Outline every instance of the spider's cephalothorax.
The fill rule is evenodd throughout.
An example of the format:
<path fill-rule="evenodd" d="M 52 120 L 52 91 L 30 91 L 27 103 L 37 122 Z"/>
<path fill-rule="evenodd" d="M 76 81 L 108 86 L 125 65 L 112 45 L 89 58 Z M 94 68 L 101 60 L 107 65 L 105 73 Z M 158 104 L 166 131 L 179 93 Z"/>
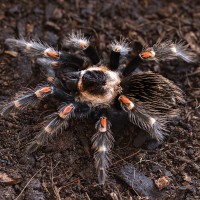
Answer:
<path fill-rule="evenodd" d="M 91 115 L 94 111 L 98 117 L 96 124 L 96 132 L 92 138 L 93 147 L 95 151 L 94 158 L 100 184 L 104 184 L 107 176 L 106 172 L 110 162 L 110 153 L 114 140 L 111 129 L 111 119 L 112 113 L 120 108 L 120 112 L 124 112 L 128 113 L 128 120 L 150 134 L 154 138 L 159 141 L 162 141 L 166 132 L 166 123 L 179 113 L 178 105 L 184 102 L 182 91 L 172 82 L 160 75 L 150 72 L 144 72 L 134 73 L 134 69 L 144 62 L 150 60 L 156 61 L 173 59 L 177 57 L 189 62 L 193 59 L 181 43 L 165 42 L 156 44 L 152 47 L 144 48 L 142 52 L 134 57 L 125 67 L 121 67 L 122 59 L 130 50 L 125 40 L 115 41 L 112 44 L 112 50 L 110 56 L 110 61 L 105 65 L 98 55 L 96 50 L 84 36 L 80 33 L 71 33 L 64 43 L 73 46 L 83 51 L 90 60 L 88 64 L 88 59 L 75 54 L 58 51 L 44 43 L 34 41 L 26 42 L 25 40 L 7 39 L 7 44 L 16 46 L 31 54 L 37 55 L 37 63 L 41 65 L 46 75 L 48 84 L 39 86 L 35 89 L 31 91 L 21 93 L 12 101 L 3 105 L 0 115 L 5 116 L 10 113 L 26 109 L 27 107 L 35 105 L 48 96 L 54 96 L 65 103 L 56 112 L 48 117 L 43 128 L 28 149 L 32 152 L 37 149 L 39 145 L 44 145 L 48 140 L 52 136 L 59 130 L 68 126 L 70 118 L 82 119 Z"/>
<path fill-rule="evenodd" d="M 112 104 L 117 95 L 119 94 L 120 90 L 120 78 L 118 73 L 110 70 L 106 67 L 101 65 L 98 67 L 90 67 L 89 69 L 81 71 L 78 83 L 78 89 L 80 93 L 79 97 L 78 95 L 78 100 L 82 102 L 86 102 L 87 103 L 92 104 L 92 106 L 104 105 L 108 105 Z"/>

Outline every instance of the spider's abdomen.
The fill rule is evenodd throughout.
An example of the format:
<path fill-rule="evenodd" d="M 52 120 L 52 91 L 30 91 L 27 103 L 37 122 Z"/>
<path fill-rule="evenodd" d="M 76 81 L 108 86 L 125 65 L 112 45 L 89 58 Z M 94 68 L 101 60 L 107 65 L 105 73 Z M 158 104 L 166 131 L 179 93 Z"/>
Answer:
<path fill-rule="evenodd" d="M 93 106 L 104 105 L 110 105 L 119 92 L 119 87 L 120 79 L 118 73 L 107 69 L 106 67 L 102 66 L 98 67 L 93 67 L 89 68 L 86 70 L 81 71 L 81 73 L 78 84 L 78 89 L 80 93 L 80 95 L 77 99 L 82 102 L 86 102 L 92 104 Z"/>

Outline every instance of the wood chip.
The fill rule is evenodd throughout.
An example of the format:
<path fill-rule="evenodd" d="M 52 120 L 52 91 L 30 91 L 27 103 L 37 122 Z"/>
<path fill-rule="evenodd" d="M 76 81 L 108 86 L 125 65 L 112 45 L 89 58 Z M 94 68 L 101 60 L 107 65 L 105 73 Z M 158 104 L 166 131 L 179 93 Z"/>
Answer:
<path fill-rule="evenodd" d="M 18 53 L 14 51 L 10 51 L 6 50 L 5 52 L 4 50 L 4 53 L 10 55 L 14 57 L 17 57 Z"/>

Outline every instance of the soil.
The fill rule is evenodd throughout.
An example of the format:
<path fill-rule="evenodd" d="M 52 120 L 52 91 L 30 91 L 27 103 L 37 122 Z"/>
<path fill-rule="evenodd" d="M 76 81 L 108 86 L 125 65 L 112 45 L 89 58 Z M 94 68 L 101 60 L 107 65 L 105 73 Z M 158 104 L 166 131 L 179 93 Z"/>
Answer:
<path fill-rule="evenodd" d="M 147 44 L 152 45 L 159 39 L 181 40 L 186 42 L 197 58 L 195 63 L 188 64 L 179 60 L 162 63 L 147 63 L 141 70 L 151 70 L 159 73 L 176 83 L 185 93 L 187 104 L 182 110 L 182 114 L 169 125 L 170 134 L 165 140 L 163 144 L 145 141 L 145 133 L 138 129 L 134 129 L 141 135 L 136 137 L 130 132 L 114 133 L 116 142 L 113 151 L 112 163 L 109 170 L 109 179 L 104 187 L 99 186 L 95 171 L 91 147 L 90 138 L 95 131 L 94 124 L 89 121 L 78 122 L 73 121 L 70 127 L 52 141 L 46 146 L 39 149 L 32 155 L 27 156 L 24 150 L 38 132 L 45 117 L 57 109 L 54 101 L 42 102 L 37 109 L 29 109 L 23 113 L 0 119 L 0 200 L 22 199 L 29 200 L 39 200 L 102 199 L 122 200 L 127 199 L 150 199 L 189 200 L 200 199 L 200 161 L 199 142 L 200 124 L 199 120 L 200 114 L 199 102 L 200 98 L 200 67 L 199 63 L 200 47 L 200 2 L 196 0 L 191 1 L 183 0 L 173 1 L 143 0 L 139 1 L 135 0 L 111 0 L 103 1 L 67 0 L 44 1 L 36 0 L 29 1 L 5 0 L 0 0 L 0 101 L 9 100 L 18 92 L 28 87 L 34 87 L 45 79 L 39 68 L 35 63 L 33 58 L 28 57 L 22 52 L 7 47 L 3 44 L 6 38 L 16 38 L 23 37 L 27 39 L 39 39 L 61 49 L 63 38 L 73 30 L 82 30 L 96 45 L 103 58 L 108 58 L 110 43 L 113 39 L 118 38 L 122 35 L 128 38 L 132 46 L 138 46 Z M 155 182 L 160 184 L 164 188 L 157 189 Z M 135 181 L 136 177 L 140 181 L 138 185 Z M 137 52 L 135 48 L 133 54 Z"/>

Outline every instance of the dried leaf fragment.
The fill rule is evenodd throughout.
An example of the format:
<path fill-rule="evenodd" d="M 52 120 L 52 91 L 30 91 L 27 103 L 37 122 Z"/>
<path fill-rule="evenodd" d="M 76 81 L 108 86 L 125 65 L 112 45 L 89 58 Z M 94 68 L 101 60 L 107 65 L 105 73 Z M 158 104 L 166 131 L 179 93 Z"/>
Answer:
<path fill-rule="evenodd" d="M 161 190 L 164 188 L 165 188 L 170 185 L 170 178 L 166 176 L 164 176 L 160 178 L 156 180 L 155 179 L 155 183 L 158 189 Z"/>
<path fill-rule="evenodd" d="M 4 172 L 0 172 L 0 184 L 11 185 L 15 184 L 20 182 L 20 179 L 14 179 L 10 177 Z"/>

